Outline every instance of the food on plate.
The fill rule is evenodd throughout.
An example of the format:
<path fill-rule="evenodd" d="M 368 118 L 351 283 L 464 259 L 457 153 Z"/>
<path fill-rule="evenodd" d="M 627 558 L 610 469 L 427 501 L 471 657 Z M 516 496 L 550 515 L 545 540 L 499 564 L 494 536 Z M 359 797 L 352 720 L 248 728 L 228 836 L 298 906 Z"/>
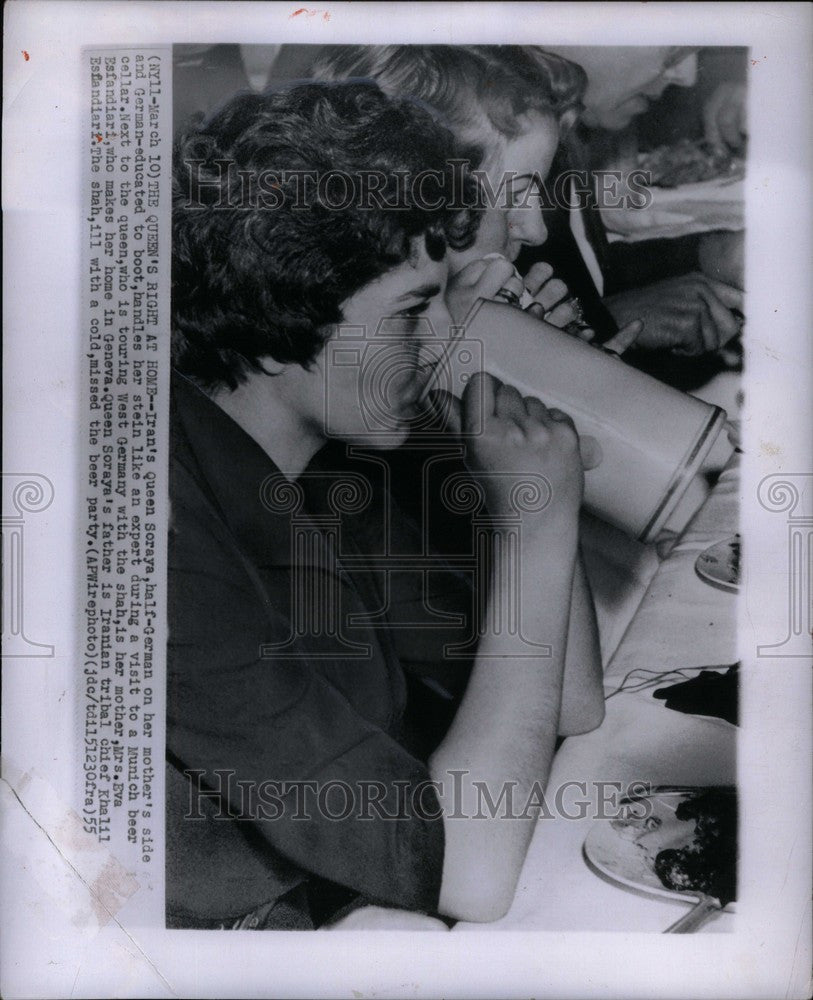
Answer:
<path fill-rule="evenodd" d="M 736 898 L 737 832 L 737 799 L 735 790 L 727 788 L 710 788 L 692 794 L 678 804 L 675 815 L 678 820 L 695 820 L 695 830 L 693 840 L 684 847 L 662 850 L 656 856 L 654 864 L 655 873 L 666 888 L 682 892 L 701 892 L 719 899 L 723 906 Z"/>
<path fill-rule="evenodd" d="M 664 188 L 669 188 L 721 178 L 738 177 L 742 174 L 745 162 L 742 156 L 716 150 L 702 141 L 683 139 L 674 144 L 660 146 L 650 151 L 639 153 L 635 165 L 650 174 L 649 185 Z"/>
<path fill-rule="evenodd" d="M 611 820 L 610 825 L 620 836 L 626 839 L 636 841 L 641 837 L 658 829 L 662 826 L 662 818 L 649 814 L 645 809 L 642 813 L 640 803 L 633 801 L 624 805 L 622 814 L 618 817 Z"/>
<path fill-rule="evenodd" d="M 737 587 L 740 577 L 741 545 L 740 535 L 736 534 L 723 542 L 717 543 L 704 551 L 698 557 L 696 566 L 699 573 L 707 578 L 730 587 Z"/>

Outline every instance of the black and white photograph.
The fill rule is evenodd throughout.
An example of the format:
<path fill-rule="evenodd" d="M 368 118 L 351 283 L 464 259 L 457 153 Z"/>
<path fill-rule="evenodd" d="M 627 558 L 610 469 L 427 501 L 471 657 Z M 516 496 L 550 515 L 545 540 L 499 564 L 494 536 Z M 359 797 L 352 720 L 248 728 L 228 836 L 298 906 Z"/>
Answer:
<path fill-rule="evenodd" d="M 807 997 L 811 981 L 811 663 L 813 655 L 810 273 L 812 236 L 811 8 L 795 4 L 352 3 L 16 2 L 5 7 L 4 312 L 2 917 L 0 987 L 3 996 L 488 997 Z"/>
<path fill-rule="evenodd" d="M 167 743 L 167 925 L 261 929 L 422 926 L 439 931 L 482 923 L 543 928 L 686 930 L 708 920 L 724 931 L 736 909 L 738 672 L 735 617 L 739 575 L 738 434 L 744 326 L 743 179 L 747 169 L 746 50 L 641 46 L 547 50 L 541 46 L 222 46 L 175 47 Z M 567 913 L 550 903 L 565 888 L 576 896 Z M 591 899 L 608 908 L 576 916 Z"/>

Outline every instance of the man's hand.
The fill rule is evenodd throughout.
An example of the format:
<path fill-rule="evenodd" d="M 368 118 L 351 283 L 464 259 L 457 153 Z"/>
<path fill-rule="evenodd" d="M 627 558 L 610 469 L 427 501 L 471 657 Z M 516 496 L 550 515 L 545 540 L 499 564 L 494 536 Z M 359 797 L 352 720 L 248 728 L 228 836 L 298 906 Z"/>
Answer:
<path fill-rule="evenodd" d="M 664 280 L 653 284 L 619 293 L 606 299 L 605 304 L 621 328 L 639 318 L 643 323 L 643 329 L 635 341 L 635 347 L 652 350 L 665 349 L 681 354 L 693 356 L 718 350 L 740 332 L 741 322 L 730 310 L 743 310 L 743 293 L 739 290 L 702 274 L 696 273 Z"/>
<path fill-rule="evenodd" d="M 746 99 L 746 85 L 729 81 L 720 84 L 706 103 L 703 110 L 704 128 L 706 141 L 715 149 L 721 151 L 738 151 L 743 148 L 747 136 Z"/>

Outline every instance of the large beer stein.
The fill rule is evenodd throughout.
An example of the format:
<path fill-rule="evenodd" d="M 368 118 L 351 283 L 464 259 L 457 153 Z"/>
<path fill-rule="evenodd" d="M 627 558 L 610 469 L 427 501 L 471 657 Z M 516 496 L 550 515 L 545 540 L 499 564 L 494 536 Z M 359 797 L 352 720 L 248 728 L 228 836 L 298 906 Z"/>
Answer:
<path fill-rule="evenodd" d="M 465 341 L 482 344 L 482 368 L 527 395 L 538 396 L 547 406 L 560 408 L 572 418 L 579 433 L 597 439 L 603 456 L 599 465 L 585 473 L 585 508 L 644 542 L 652 541 L 665 526 L 680 531 L 706 494 L 698 474 L 714 446 L 716 463 L 720 468 L 733 450 L 722 431 L 727 416 L 725 411 L 670 387 L 622 362 L 618 357 L 590 345 L 532 317 L 520 309 L 490 301 L 478 300 L 466 319 L 461 336 L 449 354 L 451 384 L 460 390 L 467 375 L 457 359 L 473 353 L 465 349 Z"/>

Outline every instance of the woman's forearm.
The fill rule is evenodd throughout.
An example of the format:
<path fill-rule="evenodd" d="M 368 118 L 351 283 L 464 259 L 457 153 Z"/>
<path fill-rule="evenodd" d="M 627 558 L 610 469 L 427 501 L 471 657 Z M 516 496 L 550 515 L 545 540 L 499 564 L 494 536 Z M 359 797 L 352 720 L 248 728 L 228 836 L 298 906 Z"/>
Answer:
<path fill-rule="evenodd" d="M 575 516 L 553 520 L 530 541 L 511 545 L 506 534 L 497 532 L 493 540 L 488 626 L 482 636 L 468 688 L 451 728 L 430 760 L 430 773 L 441 789 L 446 847 L 440 902 L 440 912 L 463 919 L 488 921 L 498 918 L 510 905 L 537 817 L 533 810 L 523 811 L 533 790 L 543 790 L 549 774 L 559 724 L 569 616 L 577 548 L 577 520 Z M 519 629 L 510 613 L 494 616 L 496 607 L 506 610 L 506 588 L 520 604 Z"/>

